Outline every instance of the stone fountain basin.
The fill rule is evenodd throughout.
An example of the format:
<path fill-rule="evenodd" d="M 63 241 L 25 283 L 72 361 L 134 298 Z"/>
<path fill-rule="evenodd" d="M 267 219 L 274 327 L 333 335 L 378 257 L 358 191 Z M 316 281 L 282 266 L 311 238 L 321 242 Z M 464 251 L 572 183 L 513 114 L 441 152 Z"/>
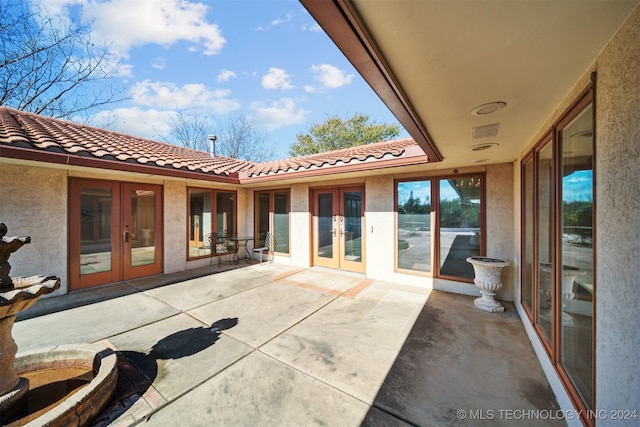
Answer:
<path fill-rule="evenodd" d="M 15 362 L 16 372 L 20 376 L 30 372 L 53 369 L 82 369 L 93 372 L 93 377 L 89 383 L 43 414 L 29 421 L 25 426 L 82 426 L 88 423 L 102 411 L 111 398 L 116 388 L 118 372 L 117 367 L 117 356 L 111 349 L 89 344 L 77 344 L 60 346 L 21 353 L 17 355 Z"/>

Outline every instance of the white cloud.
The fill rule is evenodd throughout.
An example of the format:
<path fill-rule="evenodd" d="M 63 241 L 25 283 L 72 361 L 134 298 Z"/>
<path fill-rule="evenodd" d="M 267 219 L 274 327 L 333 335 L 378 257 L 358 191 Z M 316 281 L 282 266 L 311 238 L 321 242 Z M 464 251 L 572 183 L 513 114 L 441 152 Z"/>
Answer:
<path fill-rule="evenodd" d="M 144 110 L 137 107 L 131 108 L 120 108 L 108 111 L 102 111 L 97 114 L 92 121 L 92 124 L 99 127 L 105 127 L 115 131 L 134 136 L 153 139 L 158 139 L 158 135 L 166 135 L 169 131 L 169 127 L 167 121 L 174 115 L 174 111 L 161 111 L 154 109 Z"/>
<path fill-rule="evenodd" d="M 323 31 L 321 27 L 316 23 L 315 22 L 312 24 L 302 24 L 301 27 L 302 31 L 318 32 L 322 32 Z"/>
<path fill-rule="evenodd" d="M 251 105 L 255 112 L 254 118 L 257 124 L 261 127 L 271 131 L 283 127 L 303 123 L 308 112 L 302 109 L 297 107 L 294 100 L 290 98 L 283 98 L 266 105 L 256 102 Z"/>
<path fill-rule="evenodd" d="M 262 87 L 268 90 L 279 89 L 287 90 L 285 89 L 292 89 L 293 87 L 290 82 L 291 75 L 287 74 L 285 70 L 277 68 L 271 67 L 268 74 L 264 75 L 262 78 Z"/>
<path fill-rule="evenodd" d="M 152 63 L 151 64 L 151 65 L 153 68 L 161 70 L 165 68 L 166 64 L 166 62 L 165 58 L 161 57 L 156 57 Z"/>
<path fill-rule="evenodd" d="M 271 26 L 275 26 L 280 25 L 284 23 L 292 21 L 295 16 L 295 12 L 289 11 L 285 16 L 285 18 L 280 18 L 276 19 L 271 22 Z"/>
<path fill-rule="evenodd" d="M 315 74 L 315 79 L 320 82 L 326 88 L 334 89 L 351 83 L 354 76 L 353 74 L 347 74 L 336 67 L 328 64 L 322 64 L 318 65 L 312 65 L 311 72 Z"/>
<path fill-rule="evenodd" d="M 230 70 L 223 69 L 223 70 L 218 74 L 217 79 L 218 82 L 226 82 L 230 80 L 231 78 L 235 78 L 237 76 L 236 73 Z"/>
<path fill-rule="evenodd" d="M 312 93 L 316 90 L 314 86 L 310 85 L 305 85 L 304 87 L 304 91 L 308 93 Z"/>
<path fill-rule="evenodd" d="M 265 26 L 261 25 L 255 28 L 256 31 L 264 31 L 268 30 L 272 27 L 274 27 L 293 20 L 296 14 L 292 11 L 287 12 L 285 16 L 286 17 L 274 19 L 269 25 Z"/>
<path fill-rule="evenodd" d="M 39 0 L 50 12 L 58 14 L 68 14 L 68 6 L 82 4 L 82 16 L 91 27 L 94 40 L 101 44 L 107 44 L 116 55 L 126 58 L 131 47 L 149 44 L 158 44 L 167 47 L 179 41 L 189 41 L 206 55 L 218 54 L 226 42 L 217 25 L 208 23 L 205 18 L 209 7 L 203 3 L 193 3 L 183 0 L 112 0 L 108 1 L 94 0 Z"/>
<path fill-rule="evenodd" d="M 236 100 L 229 98 L 231 91 L 227 90 L 210 90 L 203 84 L 187 84 L 180 86 L 170 82 L 154 82 L 146 80 L 134 84 L 131 90 L 132 98 L 132 102 L 138 105 L 149 107 L 164 109 L 173 109 L 204 108 L 216 114 L 224 114 L 240 108 L 240 103 Z"/>

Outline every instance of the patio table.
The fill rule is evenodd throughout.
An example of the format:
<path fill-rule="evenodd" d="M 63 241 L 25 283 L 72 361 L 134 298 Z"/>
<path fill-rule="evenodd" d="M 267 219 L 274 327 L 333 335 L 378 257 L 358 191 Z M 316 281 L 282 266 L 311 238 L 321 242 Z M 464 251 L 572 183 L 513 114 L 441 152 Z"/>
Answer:
<path fill-rule="evenodd" d="M 248 248 L 248 242 L 255 238 L 252 236 L 237 236 L 235 237 L 230 237 L 229 240 L 237 243 L 238 247 L 234 255 L 234 262 L 237 263 L 239 259 L 238 253 L 240 252 L 240 248 L 244 248 L 245 253 L 244 257 L 247 264 L 251 262 L 252 258 L 250 252 Z"/>

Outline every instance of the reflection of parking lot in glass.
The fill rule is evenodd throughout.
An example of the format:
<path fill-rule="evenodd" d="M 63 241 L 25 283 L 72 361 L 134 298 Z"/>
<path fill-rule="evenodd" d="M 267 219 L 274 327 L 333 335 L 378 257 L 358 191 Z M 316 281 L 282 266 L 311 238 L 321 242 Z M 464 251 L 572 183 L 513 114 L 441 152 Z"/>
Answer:
<path fill-rule="evenodd" d="M 570 266 L 586 272 L 588 274 L 580 276 L 576 279 L 576 283 L 579 283 L 585 289 L 591 290 L 592 280 L 593 251 L 590 233 L 587 239 L 584 235 L 572 234 L 563 234 L 563 263 Z"/>
<path fill-rule="evenodd" d="M 430 265 L 431 259 L 431 233 L 429 229 L 430 219 L 430 215 L 406 214 L 398 216 L 398 268 L 419 271 L 427 272 L 431 271 Z"/>

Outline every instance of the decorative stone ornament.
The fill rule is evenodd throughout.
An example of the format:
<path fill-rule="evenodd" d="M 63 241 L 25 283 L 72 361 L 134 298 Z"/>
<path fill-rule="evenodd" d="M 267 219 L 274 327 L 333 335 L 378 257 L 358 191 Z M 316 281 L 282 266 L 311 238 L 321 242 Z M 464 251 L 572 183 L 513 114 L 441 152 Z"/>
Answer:
<path fill-rule="evenodd" d="M 475 308 L 489 312 L 503 312 L 504 308 L 495 299 L 495 293 L 502 287 L 501 278 L 502 269 L 511 264 L 507 261 L 486 257 L 477 256 L 468 258 L 465 260 L 473 265 L 475 275 L 474 282 L 479 289 L 482 296 L 474 300 Z"/>
<path fill-rule="evenodd" d="M 98 345 L 82 345 L 60 346 L 37 350 L 21 355 L 17 355 L 18 348 L 12 335 L 12 330 L 17 314 L 35 304 L 40 296 L 51 293 L 60 287 L 60 278 L 52 276 L 9 277 L 11 267 L 8 261 L 11 254 L 32 241 L 28 236 L 6 237 L 7 229 L 5 223 L 0 223 L 0 425 L 27 425 L 49 426 L 86 425 L 104 408 L 113 394 L 117 383 L 117 358 L 115 353 Z M 55 403 L 42 412 L 38 412 L 41 408 L 36 405 L 36 418 L 30 418 L 29 409 L 29 381 L 26 377 L 28 373 L 39 372 L 47 372 L 56 369 L 60 371 L 70 367 L 93 373 L 87 385 Z M 47 379 L 61 385 L 55 388 L 58 392 L 62 390 L 64 396 L 67 392 L 65 382 L 54 376 Z M 47 375 L 41 375 L 41 379 Z"/>

